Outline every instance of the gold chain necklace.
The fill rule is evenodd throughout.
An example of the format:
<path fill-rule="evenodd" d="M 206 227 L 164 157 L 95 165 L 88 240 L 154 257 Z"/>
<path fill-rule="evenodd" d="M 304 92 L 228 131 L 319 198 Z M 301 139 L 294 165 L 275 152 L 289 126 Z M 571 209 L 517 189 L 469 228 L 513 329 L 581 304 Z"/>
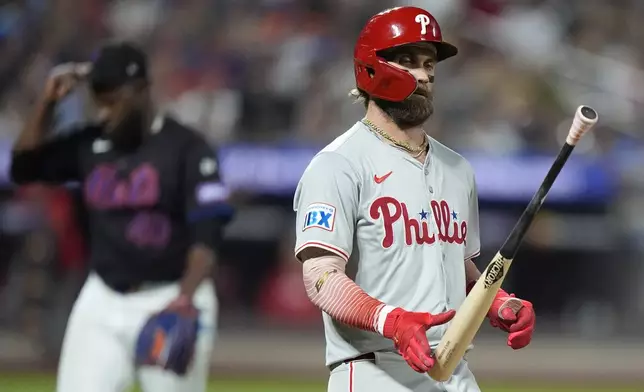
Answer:
<path fill-rule="evenodd" d="M 411 146 L 408 142 L 402 141 L 398 141 L 367 119 L 362 119 L 363 124 L 364 124 L 372 131 L 376 133 L 391 143 L 395 146 L 404 150 L 411 154 L 415 158 L 419 157 L 423 153 L 427 151 L 428 141 L 426 137 L 424 138 L 423 142 L 420 146 L 415 148 Z"/>

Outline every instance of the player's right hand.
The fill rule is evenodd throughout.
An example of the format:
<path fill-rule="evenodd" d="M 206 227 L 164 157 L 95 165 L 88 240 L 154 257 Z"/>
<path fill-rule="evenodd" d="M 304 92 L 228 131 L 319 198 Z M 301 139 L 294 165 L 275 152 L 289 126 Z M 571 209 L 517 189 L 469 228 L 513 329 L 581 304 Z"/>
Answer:
<path fill-rule="evenodd" d="M 443 324 L 451 320 L 455 314 L 455 310 L 433 315 L 425 312 L 409 312 L 400 308 L 396 308 L 387 315 L 383 330 L 383 335 L 388 338 L 393 340 L 396 348 L 411 367 L 417 372 L 424 373 L 433 367 L 434 363 L 431 353 L 431 349 L 426 336 L 426 331 L 431 327 Z"/>
<path fill-rule="evenodd" d="M 45 87 L 43 99 L 48 103 L 56 103 L 66 96 L 74 89 L 78 82 L 88 75 L 91 69 L 91 63 L 64 63 L 53 68 L 48 77 Z"/>

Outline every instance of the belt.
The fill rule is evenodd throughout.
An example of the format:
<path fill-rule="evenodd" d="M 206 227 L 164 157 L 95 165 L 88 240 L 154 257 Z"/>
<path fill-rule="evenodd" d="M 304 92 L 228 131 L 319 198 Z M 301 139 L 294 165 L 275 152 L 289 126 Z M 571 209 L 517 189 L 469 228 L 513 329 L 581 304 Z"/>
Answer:
<path fill-rule="evenodd" d="M 364 360 L 369 361 L 375 363 L 376 359 L 375 353 L 371 352 L 369 353 L 361 354 L 361 355 L 351 358 L 338 362 L 334 363 L 329 366 L 329 370 L 332 371 L 339 366 L 343 364 L 347 364 L 351 362 Z"/>
<path fill-rule="evenodd" d="M 116 285 L 111 285 L 111 288 L 115 291 L 119 293 L 124 294 L 133 293 L 138 291 L 142 288 L 140 284 L 114 284 Z"/>

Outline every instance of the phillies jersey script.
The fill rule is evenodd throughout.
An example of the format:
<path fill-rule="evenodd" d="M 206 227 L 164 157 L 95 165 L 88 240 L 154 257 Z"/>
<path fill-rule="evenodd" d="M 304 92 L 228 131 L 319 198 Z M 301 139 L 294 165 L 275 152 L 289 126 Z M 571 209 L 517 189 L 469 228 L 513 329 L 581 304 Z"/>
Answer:
<path fill-rule="evenodd" d="M 465 260 L 479 255 L 480 245 L 477 193 L 473 171 L 469 163 L 460 155 L 430 137 L 430 148 L 425 164 L 421 163 L 405 152 L 385 142 L 359 121 L 349 130 L 319 152 L 310 163 L 299 182 L 294 199 L 294 208 L 297 213 L 295 254 L 308 247 L 319 247 L 330 251 L 348 261 L 347 274 L 368 294 L 389 305 L 412 311 L 436 313 L 458 308 L 466 296 Z M 394 351 L 393 342 L 376 333 L 360 330 L 335 321 L 323 312 L 327 349 L 327 365 L 366 353 L 385 350 Z M 427 335 L 431 346 L 437 345 L 448 324 L 430 328 Z"/>

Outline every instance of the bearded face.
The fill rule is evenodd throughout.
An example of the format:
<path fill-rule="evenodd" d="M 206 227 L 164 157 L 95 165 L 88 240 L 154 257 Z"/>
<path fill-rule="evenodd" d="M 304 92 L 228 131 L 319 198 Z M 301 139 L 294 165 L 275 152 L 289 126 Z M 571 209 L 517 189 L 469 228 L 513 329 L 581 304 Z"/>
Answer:
<path fill-rule="evenodd" d="M 416 77 L 418 84 L 414 93 L 402 102 L 395 102 L 374 98 L 373 100 L 392 120 L 398 127 L 404 130 L 410 128 L 419 126 L 426 122 L 434 112 L 432 87 L 434 79 L 434 69 L 436 62 L 436 48 L 431 44 L 413 44 L 390 49 L 380 54 L 389 64 L 408 71 Z"/>
<path fill-rule="evenodd" d="M 404 130 L 410 128 L 417 127 L 425 123 L 433 113 L 434 108 L 433 103 L 433 93 L 428 89 L 419 85 L 417 89 L 412 95 L 402 102 L 395 102 L 374 98 L 374 102 L 386 113 L 399 128 Z"/>

